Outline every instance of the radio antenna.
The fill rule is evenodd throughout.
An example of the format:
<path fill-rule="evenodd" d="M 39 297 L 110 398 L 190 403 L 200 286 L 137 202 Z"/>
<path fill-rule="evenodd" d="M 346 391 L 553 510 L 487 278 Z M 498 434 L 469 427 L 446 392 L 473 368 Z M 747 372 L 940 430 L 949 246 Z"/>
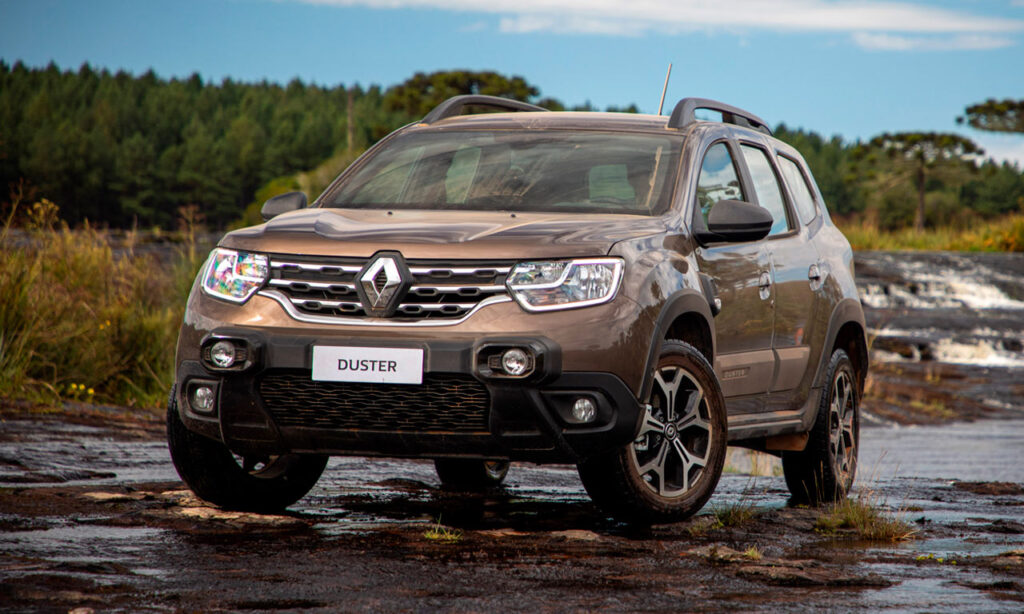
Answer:
<path fill-rule="evenodd" d="M 661 97 L 659 104 L 658 113 L 659 117 L 662 114 L 665 97 L 670 76 L 671 75 L 672 65 L 673 64 L 669 63 L 662 92 Z"/>

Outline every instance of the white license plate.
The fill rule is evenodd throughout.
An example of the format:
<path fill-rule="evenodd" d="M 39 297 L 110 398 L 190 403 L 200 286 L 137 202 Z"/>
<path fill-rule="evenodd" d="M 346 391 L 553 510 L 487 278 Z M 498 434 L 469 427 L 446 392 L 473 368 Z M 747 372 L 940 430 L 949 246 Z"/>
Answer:
<path fill-rule="evenodd" d="M 312 379 L 319 381 L 333 381 L 412 384 L 422 384 L 424 349 L 364 347 L 348 347 L 314 346 L 312 357 Z"/>

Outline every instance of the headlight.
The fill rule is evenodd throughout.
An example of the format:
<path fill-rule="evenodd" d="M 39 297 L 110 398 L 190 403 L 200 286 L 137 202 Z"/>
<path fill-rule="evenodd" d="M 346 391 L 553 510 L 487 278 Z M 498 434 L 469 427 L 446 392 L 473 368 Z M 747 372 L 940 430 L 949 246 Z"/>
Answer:
<path fill-rule="evenodd" d="M 524 309 L 536 312 L 596 305 L 610 301 L 615 296 L 622 276 L 623 261 L 617 257 L 573 260 L 518 263 L 510 272 L 506 284 L 510 292 Z"/>
<path fill-rule="evenodd" d="M 238 303 L 244 303 L 267 281 L 269 269 L 267 255 L 217 248 L 212 253 L 206 267 L 201 286 L 206 293 L 215 297 Z"/>

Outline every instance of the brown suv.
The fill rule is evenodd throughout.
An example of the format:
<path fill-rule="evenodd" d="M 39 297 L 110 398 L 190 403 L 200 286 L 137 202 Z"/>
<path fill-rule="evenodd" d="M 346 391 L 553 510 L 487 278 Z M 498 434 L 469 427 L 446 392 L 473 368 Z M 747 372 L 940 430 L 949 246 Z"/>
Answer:
<path fill-rule="evenodd" d="M 168 442 L 177 471 L 199 497 L 229 508 L 271 510 L 291 505 L 314 486 L 331 454 L 432 458 L 443 485 L 475 490 L 501 484 L 511 461 L 577 464 L 583 484 L 596 503 L 618 518 L 647 522 L 679 520 L 702 508 L 718 483 L 728 443 L 781 455 L 787 483 L 795 498 L 815 502 L 844 496 L 855 477 L 860 398 L 868 365 L 863 315 L 854 283 L 850 245 L 831 221 L 801 154 L 773 137 L 763 121 L 746 111 L 707 99 L 680 100 L 670 117 L 607 113 L 550 112 L 518 101 L 461 95 L 381 141 L 341 174 L 309 208 L 301 192 L 276 197 L 263 205 L 265 224 L 228 233 L 211 254 L 192 291 L 177 348 L 176 384 L 168 411 Z M 503 113 L 463 115 L 468 106 L 496 107 Z M 697 121 L 697 108 L 721 113 L 721 121 Z"/>

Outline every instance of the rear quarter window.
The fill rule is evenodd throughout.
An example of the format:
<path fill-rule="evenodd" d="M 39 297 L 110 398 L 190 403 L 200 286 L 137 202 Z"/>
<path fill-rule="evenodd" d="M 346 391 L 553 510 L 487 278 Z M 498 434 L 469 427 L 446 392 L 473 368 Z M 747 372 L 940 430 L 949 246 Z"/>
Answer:
<path fill-rule="evenodd" d="M 795 207 L 802 223 L 807 224 L 817 216 L 817 210 L 812 192 L 802 171 L 795 161 L 783 155 L 777 155 L 778 162 L 785 181 L 794 200 Z"/>

